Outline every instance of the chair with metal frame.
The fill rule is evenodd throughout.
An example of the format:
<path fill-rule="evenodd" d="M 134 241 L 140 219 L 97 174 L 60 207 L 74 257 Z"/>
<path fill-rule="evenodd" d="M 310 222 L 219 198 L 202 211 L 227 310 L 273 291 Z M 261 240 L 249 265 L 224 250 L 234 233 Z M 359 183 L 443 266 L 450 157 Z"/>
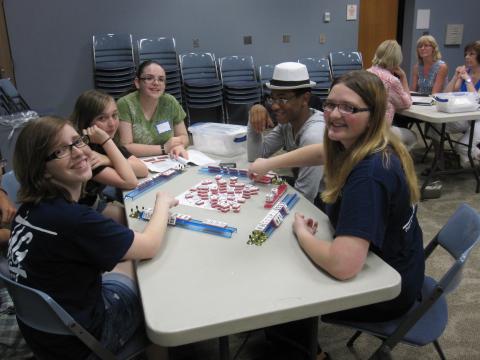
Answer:
<path fill-rule="evenodd" d="M 229 110 L 229 105 L 245 105 L 249 106 L 256 103 L 260 103 L 261 99 L 261 87 L 257 80 L 253 57 L 251 56 L 227 56 L 219 59 L 220 76 L 224 87 L 224 97 L 227 120 L 228 122 L 230 117 Z"/>
<path fill-rule="evenodd" d="M 225 116 L 225 110 L 223 100 L 223 88 L 222 83 L 219 77 L 214 55 L 210 53 L 189 53 L 179 55 L 182 82 L 183 96 L 190 125 L 192 122 L 190 109 L 199 109 L 220 108 L 221 112 L 220 122 L 224 122 Z"/>
<path fill-rule="evenodd" d="M 309 57 L 299 59 L 298 62 L 304 64 L 307 68 L 309 74 L 310 80 L 314 81 L 317 84 L 312 89 L 312 94 L 317 95 L 323 102 L 328 96 L 330 88 L 332 81 L 332 79 L 329 61 L 327 58 L 319 58 Z"/>
<path fill-rule="evenodd" d="M 22 96 L 21 96 L 16 88 L 9 79 L 0 79 L 0 96 L 5 103 L 5 105 L 2 100 L 2 106 L 5 110 L 10 111 L 9 114 L 25 111 L 32 110 L 29 106 Z"/>
<path fill-rule="evenodd" d="M 17 194 L 20 187 L 20 185 L 19 184 L 12 169 L 3 174 L 1 181 L 1 185 L 2 189 L 6 191 L 9 198 L 13 203 L 17 203 Z"/>
<path fill-rule="evenodd" d="M 329 55 L 329 59 L 332 77 L 334 79 L 338 77 L 347 72 L 354 70 L 359 70 L 363 68 L 363 62 L 361 53 L 357 51 L 340 51 L 336 52 L 331 52 Z"/>
<path fill-rule="evenodd" d="M 105 91 L 116 99 L 132 88 L 135 75 L 135 66 L 132 42 L 132 36 L 129 34 L 100 34 L 98 35 L 93 35 L 93 49 L 94 71 L 95 88 Z"/>
<path fill-rule="evenodd" d="M 425 258 L 429 257 L 438 245 L 449 253 L 454 261 L 452 265 L 438 282 L 429 276 L 425 276 L 422 292 L 422 300 L 416 302 L 406 314 L 396 319 L 390 321 L 373 323 L 338 320 L 333 317 L 323 316 L 321 321 L 355 329 L 355 333 L 347 343 L 347 347 L 352 347 L 355 340 L 364 332 L 382 339 L 382 342 L 370 359 L 387 354 L 399 343 L 403 343 L 415 346 L 424 346 L 432 342 L 441 359 L 446 359 L 438 341 L 448 323 L 448 308 L 445 296 L 456 289 L 461 280 L 463 268 L 470 254 L 480 241 L 480 216 L 478 212 L 466 204 L 462 204 L 428 245 L 425 249 Z"/>
<path fill-rule="evenodd" d="M 264 97 L 270 94 L 270 89 L 266 88 L 266 83 L 270 81 L 272 78 L 275 65 L 272 65 L 268 64 L 266 65 L 260 65 L 258 70 L 259 76 L 259 81 L 261 85 L 261 89 L 262 97 Z"/>
<path fill-rule="evenodd" d="M 18 319 L 28 326 L 42 332 L 60 335 L 66 335 L 75 336 L 81 341 L 96 355 L 103 360 L 133 359 L 145 350 L 149 343 L 144 333 L 139 332 L 123 347 L 119 353 L 114 354 L 106 348 L 90 333 L 86 330 L 74 319 L 54 300 L 48 295 L 42 291 L 26 286 L 11 280 L 9 272 L 7 259 L 2 256 L 0 258 L 0 281 L 3 281 L 15 305 L 16 315 Z"/>

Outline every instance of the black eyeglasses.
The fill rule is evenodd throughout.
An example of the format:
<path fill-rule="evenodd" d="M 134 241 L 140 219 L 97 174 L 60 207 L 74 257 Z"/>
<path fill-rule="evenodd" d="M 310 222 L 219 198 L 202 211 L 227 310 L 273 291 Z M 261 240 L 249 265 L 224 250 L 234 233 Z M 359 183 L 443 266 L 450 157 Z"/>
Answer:
<path fill-rule="evenodd" d="M 337 104 L 332 102 L 326 101 L 325 101 L 322 106 L 324 112 L 332 112 L 337 108 L 340 113 L 345 115 L 354 114 L 359 112 L 363 112 L 370 111 L 370 109 L 368 108 L 358 108 L 352 105 L 344 103 Z"/>
<path fill-rule="evenodd" d="M 65 145 L 56 150 L 46 158 L 46 161 L 51 161 L 51 160 L 64 158 L 68 156 L 71 156 L 72 150 L 73 152 L 73 147 L 80 148 L 81 148 L 89 144 L 90 142 L 88 135 L 84 135 L 72 141 L 72 144 Z"/>
<path fill-rule="evenodd" d="M 152 83 L 156 80 L 161 83 L 164 82 L 165 82 L 165 77 L 162 76 L 156 77 L 152 75 L 145 75 L 147 76 L 143 76 L 139 78 L 147 83 Z"/>
<path fill-rule="evenodd" d="M 291 96 L 293 97 L 285 98 L 279 98 L 267 97 L 265 101 L 266 104 L 270 106 L 271 106 L 274 104 L 285 105 L 290 101 L 295 98 L 297 97 L 295 96 Z"/>
<path fill-rule="evenodd" d="M 0 159 L 0 172 L 3 176 L 4 175 L 6 171 L 5 168 L 7 164 L 7 160 L 5 159 Z"/>

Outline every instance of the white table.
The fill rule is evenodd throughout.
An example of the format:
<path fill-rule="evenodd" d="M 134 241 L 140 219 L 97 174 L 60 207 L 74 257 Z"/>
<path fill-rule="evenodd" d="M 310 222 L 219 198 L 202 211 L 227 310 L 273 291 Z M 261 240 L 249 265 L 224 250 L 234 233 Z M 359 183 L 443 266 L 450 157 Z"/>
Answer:
<path fill-rule="evenodd" d="M 421 190 L 422 197 L 426 186 L 430 183 L 430 181 L 434 176 L 448 174 L 464 172 L 472 172 L 476 180 L 476 193 L 480 192 L 480 176 L 478 168 L 474 164 L 471 154 L 472 145 L 475 125 L 475 120 L 480 120 L 480 111 L 457 113 L 447 113 L 437 111 L 435 106 L 412 105 L 409 109 L 399 111 L 399 114 L 405 116 L 420 120 L 430 124 L 441 124 L 440 139 L 439 147 L 437 148 L 431 165 L 429 174 L 422 185 Z M 471 168 L 467 169 L 439 169 L 440 163 L 443 159 L 446 136 L 446 124 L 449 122 L 455 122 L 458 121 L 470 121 L 470 134 L 469 143 L 465 145 L 468 147 L 468 155 L 470 162 Z"/>
<path fill-rule="evenodd" d="M 374 254 L 369 254 L 364 268 L 354 279 L 347 281 L 337 281 L 315 266 L 302 251 L 292 233 L 293 214 L 289 214 L 281 225 L 262 246 L 247 245 L 248 236 L 257 224 L 269 211 L 263 208 L 265 190 L 270 192 L 270 186 L 260 185 L 260 194 L 250 199 L 243 205 L 240 213 L 223 213 L 186 206 L 179 206 L 173 211 L 191 215 L 196 219 L 214 219 L 223 221 L 239 229 L 230 239 L 169 226 L 164 244 L 155 258 L 139 263 L 137 267 L 138 282 L 141 294 L 148 336 L 152 342 L 167 347 L 180 345 L 301 319 L 396 298 L 400 291 L 400 275 Z M 162 190 L 178 195 L 209 175 L 199 173 L 198 168 L 191 168 L 185 173 L 160 186 Z M 318 237 L 331 240 L 331 229 L 327 217 L 303 197 L 293 209 L 319 220 Z M 125 200 L 127 215 L 134 206 L 153 207 L 155 190 L 151 190 L 134 200 Z M 145 223 L 136 219 L 128 218 L 131 229 L 142 230 Z"/>

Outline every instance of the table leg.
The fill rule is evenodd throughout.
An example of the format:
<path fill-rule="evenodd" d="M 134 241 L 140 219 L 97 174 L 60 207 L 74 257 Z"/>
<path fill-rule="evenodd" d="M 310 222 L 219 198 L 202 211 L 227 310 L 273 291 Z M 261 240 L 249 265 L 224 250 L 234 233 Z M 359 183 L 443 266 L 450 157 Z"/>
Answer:
<path fill-rule="evenodd" d="M 471 166 L 473 170 L 473 174 L 476 180 L 476 193 L 480 193 L 480 176 L 479 171 L 474 162 L 472 155 L 472 148 L 477 145 L 473 143 L 473 137 L 475 129 L 475 120 L 471 120 L 470 123 L 470 130 L 468 148 L 468 152 L 467 152 L 470 165 Z"/>
<path fill-rule="evenodd" d="M 431 181 L 438 167 L 438 164 L 443 161 L 444 153 L 444 146 L 446 129 L 446 125 L 447 124 L 443 123 L 441 129 L 440 135 L 440 139 L 438 147 L 434 149 L 435 151 L 434 158 L 427 177 L 423 183 L 420 191 L 421 199 L 424 200 L 424 191 L 426 187 Z"/>
<path fill-rule="evenodd" d="M 229 347 L 229 340 L 228 336 L 221 336 L 223 337 L 219 337 L 219 345 L 220 359 L 223 360 L 230 360 Z"/>
<path fill-rule="evenodd" d="M 318 325 L 319 317 L 317 316 L 310 319 L 311 326 L 310 333 L 309 350 L 309 354 L 310 360 L 316 360 L 318 347 Z"/>

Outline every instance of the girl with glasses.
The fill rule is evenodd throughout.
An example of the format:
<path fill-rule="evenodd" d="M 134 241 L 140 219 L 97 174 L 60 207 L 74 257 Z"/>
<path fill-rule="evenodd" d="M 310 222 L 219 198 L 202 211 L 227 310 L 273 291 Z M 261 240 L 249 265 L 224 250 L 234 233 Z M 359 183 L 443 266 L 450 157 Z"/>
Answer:
<path fill-rule="evenodd" d="M 92 172 L 89 160 L 91 151 L 69 121 L 52 117 L 45 117 L 28 123 L 19 135 L 14 152 L 13 167 L 20 184 L 18 198 L 21 203 L 12 225 L 12 234 L 9 242 L 8 257 L 11 276 L 15 281 L 45 292 L 55 300 L 78 322 L 115 354 L 142 325 L 142 313 L 131 260 L 151 259 L 158 252 L 165 234 L 169 209 L 177 204 L 177 200 L 165 193 L 157 193 L 153 216 L 143 232 L 135 232 L 90 208 L 78 203 L 84 183 L 91 179 Z M 89 349 L 74 336 L 54 335 L 36 330 L 17 320 L 26 340 L 36 357 L 44 359 L 93 359 Z"/>
<path fill-rule="evenodd" d="M 183 109 L 174 97 L 165 93 L 166 77 L 164 69 L 156 61 L 148 60 L 139 65 L 134 83 L 137 90 L 119 99 L 117 104 L 119 109 L 120 125 L 119 129 L 120 141 L 134 156 L 146 156 L 166 154 L 188 158 L 186 148 L 189 144 L 187 131 L 184 122 L 186 115 Z"/>
<path fill-rule="evenodd" d="M 329 315 L 354 320 L 382 321 L 394 318 L 406 312 L 420 295 L 424 277 L 424 262 L 422 232 L 418 223 L 416 214 L 419 192 L 413 162 L 407 150 L 397 137 L 393 136 L 385 119 L 387 93 L 380 79 L 367 71 L 354 71 L 335 79 L 324 108 L 326 127 L 323 144 L 310 145 L 291 152 L 267 159 L 257 159 L 250 167 L 250 175 L 255 177 L 273 169 L 297 166 L 307 166 L 324 164 L 325 186 L 322 198 L 326 205 L 326 212 L 334 229 L 334 241 L 315 238 L 318 222 L 299 213 L 295 214 L 293 229 L 299 244 L 312 261 L 338 280 L 346 280 L 355 277 L 362 269 L 369 251 L 373 252 L 398 271 L 402 277 L 401 294 L 392 300 L 345 311 Z"/>
<path fill-rule="evenodd" d="M 124 224 L 126 223 L 124 209 L 111 203 L 107 203 L 102 193 L 106 186 L 112 186 L 124 190 L 134 189 L 138 185 L 137 177 L 145 177 L 149 174 L 145 164 L 129 152 L 125 147 L 116 145 L 115 141 L 119 124 L 118 111 L 114 99 L 106 93 L 96 90 L 87 90 L 77 99 L 71 119 L 79 131 L 87 136 L 91 150 L 90 160 L 92 167 L 92 178 L 86 184 L 80 203 L 93 207 L 98 211 Z"/>

